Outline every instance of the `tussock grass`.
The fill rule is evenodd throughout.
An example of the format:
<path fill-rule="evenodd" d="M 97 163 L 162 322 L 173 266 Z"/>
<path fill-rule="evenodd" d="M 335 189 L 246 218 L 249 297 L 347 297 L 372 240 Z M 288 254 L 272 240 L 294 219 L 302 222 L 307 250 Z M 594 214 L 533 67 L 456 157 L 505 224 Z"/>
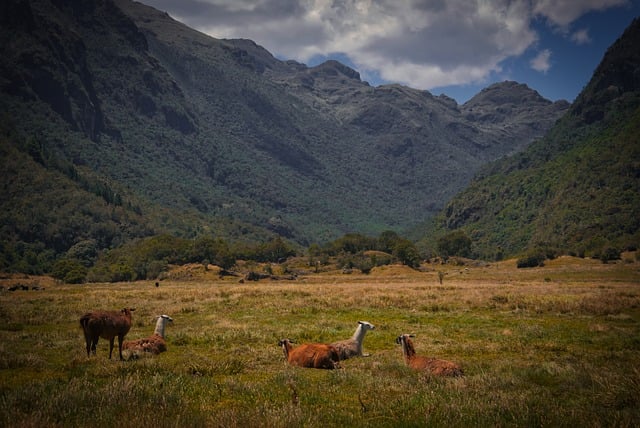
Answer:
<path fill-rule="evenodd" d="M 512 261 L 480 267 L 434 266 L 419 272 L 391 266 L 366 275 L 326 272 L 286 282 L 268 281 L 241 284 L 232 278 L 191 281 L 164 280 L 158 289 L 150 282 L 73 286 L 49 284 L 43 292 L 0 292 L 0 426 L 42 426 L 245 426 L 268 427 L 301 426 L 639 426 L 640 418 L 640 266 L 637 262 L 606 265 L 566 258 L 540 268 L 519 270 Z M 117 309 L 127 306 L 137 307 L 129 339 L 150 335 L 156 314 L 168 313 L 176 321 L 166 329 L 169 351 L 156 357 L 124 362 L 108 359 L 108 343 L 100 340 L 96 357 L 87 358 L 78 318 L 89 309 Z M 306 370 L 286 365 L 277 341 L 281 338 L 327 342 L 349 337 L 361 318 L 377 325 L 365 338 L 365 350 L 373 356 L 344 361 L 339 371 Z M 443 379 L 414 372 L 406 367 L 394 339 L 400 333 L 414 333 L 417 353 L 460 362 L 466 374 L 463 378 Z M 447 270 L 440 285 L 437 271 Z"/>

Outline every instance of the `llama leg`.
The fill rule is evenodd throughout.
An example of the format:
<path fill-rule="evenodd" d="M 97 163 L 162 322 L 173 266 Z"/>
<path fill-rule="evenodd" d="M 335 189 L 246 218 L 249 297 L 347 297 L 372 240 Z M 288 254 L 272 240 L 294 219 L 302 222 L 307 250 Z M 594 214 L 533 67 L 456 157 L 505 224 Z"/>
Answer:
<path fill-rule="evenodd" d="M 89 357 L 90 355 L 92 341 L 90 336 L 87 334 L 85 334 L 85 339 L 87 356 Z"/>
<path fill-rule="evenodd" d="M 122 346 L 124 337 L 123 335 L 119 335 L 118 337 L 119 353 L 119 357 L 122 362 L 124 359 L 122 353 Z"/>

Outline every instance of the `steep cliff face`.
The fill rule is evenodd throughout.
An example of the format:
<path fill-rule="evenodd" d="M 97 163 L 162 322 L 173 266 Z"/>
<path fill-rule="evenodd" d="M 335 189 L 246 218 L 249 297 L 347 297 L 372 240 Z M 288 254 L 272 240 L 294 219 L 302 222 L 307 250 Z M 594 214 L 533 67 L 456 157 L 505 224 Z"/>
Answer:
<path fill-rule="evenodd" d="M 622 102 L 632 97 L 640 88 L 640 52 L 638 48 L 640 41 L 640 18 L 636 18 L 624 33 L 607 51 L 589 83 L 575 101 L 571 114 L 581 118 L 586 125 L 603 119 L 613 103 Z"/>
<path fill-rule="evenodd" d="M 2 55 L 3 59 L 2 74 L 3 78 L 2 91 L 20 98 L 25 101 L 37 99 L 45 103 L 74 129 L 82 131 L 90 138 L 95 139 L 104 129 L 103 117 L 93 84 L 92 76 L 87 65 L 87 50 L 79 34 L 68 31 L 64 8 L 73 9 L 74 3 L 48 4 L 44 5 L 21 0 L 8 0 L 0 12 L 3 29 Z"/>

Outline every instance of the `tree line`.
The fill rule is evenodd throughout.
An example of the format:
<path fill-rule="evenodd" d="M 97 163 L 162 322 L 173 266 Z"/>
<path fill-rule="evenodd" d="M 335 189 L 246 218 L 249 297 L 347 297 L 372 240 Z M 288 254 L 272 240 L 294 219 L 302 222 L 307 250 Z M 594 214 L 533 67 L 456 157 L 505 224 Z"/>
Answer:
<path fill-rule="evenodd" d="M 310 267 L 321 266 L 333 259 L 339 268 L 358 269 L 367 274 L 373 267 L 391 263 L 401 263 L 414 268 L 419 267 L 422 257 L 414 243 L 392 231 L 385 231 L 375 238 L 352 232 L 323 245 L 313 244 L 307 248 L 296 248 L 293 244 L 278 236 L 266 242 L 250 244 L 244 243 L 231 243 L 215 236 L 204 236 L 193 239 L 180 238 L 167 234 L 138 239 L 111 250 L 99 251 L 96 240 L 87 240 L 74 245 L 65 255 L 54 262 L 50 274 L 57 279 L 69 283 L 128 281 L 157 278 L 171 266 L 191 263 L 214 264 L 225 270 L 233 269 L 239 259 L 261 263 L 282 263 L 295 256 L 306 256 Z"/>

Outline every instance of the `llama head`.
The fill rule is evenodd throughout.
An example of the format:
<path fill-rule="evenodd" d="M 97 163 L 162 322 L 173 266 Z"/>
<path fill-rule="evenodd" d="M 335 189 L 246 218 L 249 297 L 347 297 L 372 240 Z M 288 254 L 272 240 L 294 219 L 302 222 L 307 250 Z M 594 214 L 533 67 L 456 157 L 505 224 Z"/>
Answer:
<path fill-rule="evenodd" d="M 416 336 L 412 334 L 402 334 L 395 339 L 395 343 L 397 344 L 401 344 L 404 346 L 405 346 L 407 342 L 411 342 L 409 338 L 412 338 Z"/>
<path fill-rule="evenodd" d="M 278 346 L 282 346 L 289 345 L 296 342 L 287 338 L 285 338 L 280 340 L 279 339 Z"/>
<path fill-rule="evenodd" d="M 291 350 L 291 345 L 292 341 L 289 339 L 285 338 L 280 340 L 279 340 L 278 344 L 282 349 L 286 360 L 287 358 L 288 360 L 289 352 L 290 348 Z"/>
<path fill-rule="evenodd" d="M 374 330 L 375 328 L 376 327 L 372 324 L 366 321 L 358 321 L 358 323 L 361 327 L 363 329 L 366 331 L 367 330 Z"/>

